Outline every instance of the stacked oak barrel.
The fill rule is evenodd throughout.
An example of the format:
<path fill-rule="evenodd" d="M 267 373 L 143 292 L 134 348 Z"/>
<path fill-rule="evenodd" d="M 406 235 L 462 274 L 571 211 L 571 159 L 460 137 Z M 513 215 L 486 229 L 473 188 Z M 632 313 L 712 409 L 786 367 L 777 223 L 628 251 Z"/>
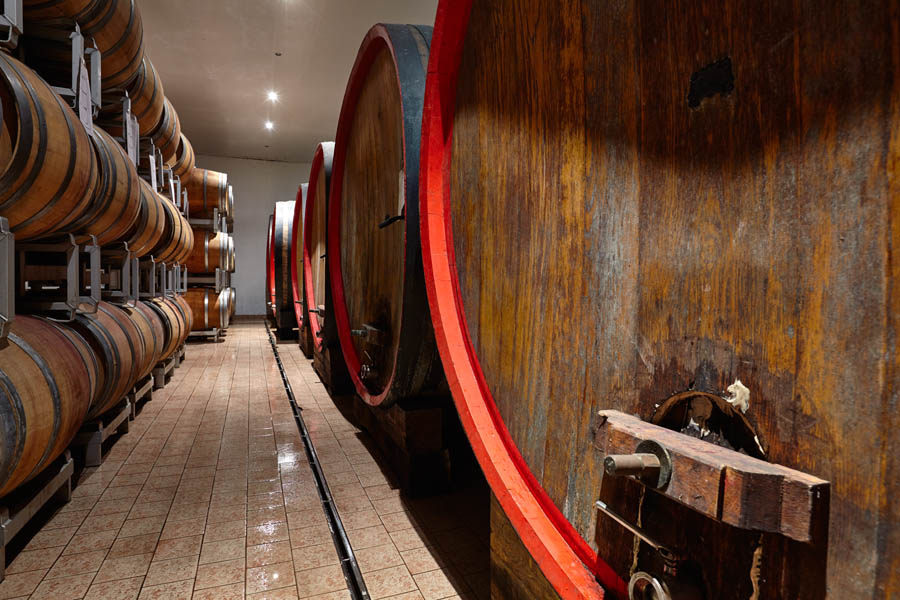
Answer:
<path fill-rule="evenodd" d="M 231 275 L 235 269 L 235 252 L 233 236 L 229 232 L 233 230 L 233 216 L 234 204 L 232 187 L 228 182 L 227 174 L 200 168 L 193 168 L 182 181 L 187 193 L 195 243 L 192 254 L 185 263 L 189 273 L 189 287 L 185 296 L 195 314 L 194 333 L 213 332 L 217 335 L 228 328 L 235 311 L 235 293 L 231 283 Z"/>
<path fill-rule="evenodd" d="M 161 80 L 143 46 L 142 25 L 136 2 L 129 0 L 24 0 L 24 53 L 0 49 L 0 216 L 6 220 L 19 252 L 78 243 L 81 251 L 98 246 L 101 253 L 120 249 L 155 274 L 161 266 L 171 274 L 191 256 L 195 238 L 181 207 L 180 199 L 145 180 L 125 148 L 122 98 L 128 93 L 141 136 L 161 150 L 163 160 L 175 177 L 188 175 L 193 168 L 193 150 L 181 131 L 177 114 L 164 94 Z M 87 420 L 103 420 L 159 364 L 170 359 L 184 343 L 194 317 L 185 299 L 171 289 L 154 297 L 128 295 L 108 296 L 110 280 L 103 279 L 98 301 L 80 304 L 64 319 L 56 312 L 16 314 L 0 351 L 0 419 L 4 425 L 0 437 L 0 497 L 7 496 L 59 458 Z M 70 47 L 53 40 L 66 39 L 76 25 L 102 56 L 102 93 L 105 100 L 96 120 L 76 113 L 48 82 L 72 65 Z M 28 307 L 42 293 L 32 285 L 28 289 Z M 48 30 L 63 34 L 43 37 Z M 26 56 L 27 64 L 15 56 Z"/>
<path fill-rule="evenodd" d="M 695 0 L 665 6 L 525 0 L 441 0 L 434 27 L 375 26 L 364 39 L 348 82 L 334 143 L 317 147 L 304 199 L 293 206 L 293 327 L 311 334 L 314 366 L 332 394 L 356 393 L 359 416 L 377 440 L 417 407 L 429 407 L 448 394 L 492 490 L 492 597 L 797 598 L 891 597 L 900 593 L 900 452 L 895 288 L 897 115 L 900 102 L 897 14 L 890 1 L 744 4 Z M 283 281 L 284 220 L 276 210 L 269 222 L 267 292 L 273 320 L 286 313 Z"/>

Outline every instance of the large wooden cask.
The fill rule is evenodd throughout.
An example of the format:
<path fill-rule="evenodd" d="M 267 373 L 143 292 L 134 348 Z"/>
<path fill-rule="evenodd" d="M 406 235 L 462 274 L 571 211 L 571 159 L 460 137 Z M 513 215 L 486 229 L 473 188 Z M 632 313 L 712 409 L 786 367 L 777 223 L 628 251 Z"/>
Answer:
<path fill-rule="evenodd" d="M 291 289 L 291 258 L 293 226 L 293 220 L 295 201 L 276 202 L 273 218 L 272 247 L 271 259 L 273 294 L 273 312 L 276 325 L 280 336 L 290 336 L 292 331 L 297 325 L 293 304 L 293 297 Z"/>
<path fill-rule="evenodd" d="M 273 245 L 274 235 L 274 214 L 270 214 L 268 218 L 267 230 L 266 251 L 265 265 L 266 281 L 265 292 L 267 316 L 272 316 L 274 319 L 275 294 L 274 271 L 274 249 Z"/>
<path fill-rule="evenodd" d="M 230 236 L 223 232 L 215 233 L 208 230 L 194 230 L 193 234 L 195 242 L 191 253 L 184 263 L 190 273 L 214 273 L 216 268 L 226 270 L 229 265 Z"/>
<path fill-rule="evenodd" d="M 186 178 L 182 180 L 182 185 L 188 191 L 189 213 L 192 218 L 200 218 L 207 219 L 212 218 L 214 209 L 218 209 L 220 214 L 224 214 L 228 205 L 228 193 L 227 174 L 206 169 L 194 168 Z"/>
<path fill-rule="evenodd" d="M 611 590 L 625 593 L 622 581 L 660 557 L 594 506 L 598 496 L 664 546 L 678 551 L 706 598 L 886 598 L 900 596 L 900 472 L 898 328 L 898 176 L 900 97 L 896 6 L 891 1 L 734 3 L 721 1 L 584 3 L 511 0 L 440 3 L 431 58 L 423 137 L 422 228 L 430 304 L 442 356 L 460 416 L 498 500 L 546 574 L 564 597 L 599 597 L 595 575 Z M 606 409 L 615 409 L 667 428 L 718 442 L 701 445 L 709 454 L 758 457 L 830 481 L 830 505 L 817 536 L 802 543 L 786 534 L 733 526 L 686 506 L 742 494 L 723 480 L 720 495 L 685 489 L 680 499 L 604 473 Z M 777 488 L 742 492 L 750 509 L 779 498 Z M 775 521 L 809 508 L 786 505 L 765 515 Z"/>
<path fill-rule="evenodd" d="M 135 322 L 120 308 L 105 302 L 101 302 L 96 313 L 79 315 L 69 325 L 88 342 L 98 359 L 100 373 L 98 391 L 93 400 L 87 418 L 91 419 L 96 418 L 118 405 L 139 378 L 145 359 L 145 349 L 141 334 Z"/>
<path fill-rule="evenodd" d="M 403 398 L 433 394 L 442 389 L 444 379 L 431 328 L 420 253 L 418 191 L 420 131 L 428 50 L 431 40 L 431 27 L 403 25 L 377 25 L 370 30 L 360 48 L 345 93 L 335 141 L 328 222 L 329 277 L 333 295 L 336 326 L 347 367 L 359 395 L 369 404 L 382 406 Z"/>
<path fill-rule="evenodd" d="M 331 180 L 334 142 L 323 142 L 318 145 L 311 165 L 303 222 L 304 231 L 303 244 L 292 260 L 299 263 L 297 276 L 303 278 L 303 288 L 310 332 L 313 344 L 313 364 L 329 391 L 335 395 L 345 394 L 354 390 L 342 354 L 335 321 L 332 294 L 327 275 L 329 259 L 327 254 L 328 216 L 328 202 Z"/>
<path fill-rule="evenodd" d="M 120 144 L 101 128 L 95 127 L 91 138 L 99 167 L 99 175 L 92 201 L 88 209 L 69 228 L 80 234 L 94 235 L 101 246 L 120 240 L 136 223 L 141 211 L 141 188 L 137 171 Z"/>
<path fill-rule="evenodd" d="M 138 218 L 126 234 L 125 239 L 130 249 L 139 257 L 147 255 L 159 242 L 165 233 L 166 221 L 166 212 L 163 204 L 166 200 L 156 193 L 145 180 L 140 179 L 139 183 L 141 191 L 140 209 Z"/>
<path fill-rule="evenodd" d="M 62 232 L 89 207 L 97 182 L 97 161 L 88 135 L 75 114 L 34 71 L 5 53 L 0 52 L 0 104 L 3 108 L 0 132 L 0 216 L 6 217 L 17 240 L 23 241 Z"/>
<path fill-rule="evenodd" d="M 220 292 L 207 288 L 189 288 L 183 298 L 189 306 L 194 316 L 193 327 L 197 331 L 209 330 L 214 328 L 221 329 L 228 327 L 230 315 L 229 303 L 231 302 L 229 289 L 225 289 Z"/>
<path fill-rule="evenodd" d="M 0 414 L 4 425 L 0 434 L 0 498 L 36 475 L 63 452 L 79 429 L 90 405 L 97 381 L 96 365 L 91 362 L 91 352 L 84 341 L 48 320 L 19 314 L 12 324 L 8 346 L 0 351 Z"/>
<path fill-rule="evenodd" d="M 135 0 L 23 0 L 23 10 L 26 21 L 36 21 L 63 18 L 77 22 L 85 38 L 93 39 L 102 55 L 102 89 L 124 89 L 138 74 L 144 55 L 142 19 Z"/>
<path fill-rule="evenodd" d="M 309 326 L 308 309 L 305 295 L 303 274 L 304 222 L 304 217 L 306 210 L 308 190 L 308 183 L 304 183 L 299 186 L 294 206 L 294 213 L 292 219 L 292 225 L 290 259 L 290 283 L 292 302 L 301 350 L 306 357 L 312 358 L 313 343 L 312 332 Z"/>

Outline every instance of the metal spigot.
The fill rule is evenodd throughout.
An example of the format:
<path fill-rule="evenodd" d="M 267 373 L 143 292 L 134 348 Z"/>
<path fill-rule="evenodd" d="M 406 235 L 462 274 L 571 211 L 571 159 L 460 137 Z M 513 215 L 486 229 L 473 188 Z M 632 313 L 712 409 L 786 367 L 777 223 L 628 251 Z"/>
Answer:
<path fill-rule="evenodd" d="M 646 485 L 660 490 L 665 487 L 671 478 L 672 470 L 672 462 L 670 454 L 663 445 L 653 440 L 643 440 L 638 445 L 634 453 L 625 455 L 609 455 L 604 458 L 604 472 L 611 476 L 630 476 L 638 479 Z"/>

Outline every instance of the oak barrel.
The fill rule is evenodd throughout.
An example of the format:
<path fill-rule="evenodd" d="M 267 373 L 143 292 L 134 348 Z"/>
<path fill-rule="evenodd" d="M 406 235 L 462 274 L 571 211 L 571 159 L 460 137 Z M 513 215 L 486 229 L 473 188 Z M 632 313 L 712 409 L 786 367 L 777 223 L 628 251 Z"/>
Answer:
<path fill-rule="evenodd" d="M 181 336 L 179 346 L 184 343 L 193 326 L 194 318 L 193 312 L 184 295 L 180 294 L 176 294 L 172 298 L 175 304 L 178 306 L 185 321 L 185 329 Z"/>
<path fill-rule="evenodd" d="M 308 183 L 303 183 L 298 188 L 297 196 L 294 205 L 291 228 L 291 243 L 289 263 L 290 281 L 292 304 L 295 315 L 295 321 L 301 330 L 307 327 L 308 318 L 304 290 L 304 279 L 299 276 L 302 272 L 302 250 L 304 246 L 304 217 L 307 201 Z"/>
<path fill-rule="evenodd" d="M 138 122 L 140 135 L 145 137 L 150 135 L 158 126 L 163 117 L 165 101 L 165 95 L 162 80 L 149 57 L 145 55 L 138 71 L 136 79 L 129 85 L 128 90 L 131 101 L 131 112 Z"/>
<path fill-rule="evenodd" d="M 178 115 L 168 98 L 165 97 L 162 118 L 157 127 L 150 135 L 153 142 L 160 151 L 163 157 L 163 161 L 167 163 L 175 158 L 176 154 L 181 138 L 181 127 Z"/>
<path fill-rule="evenodd" d="M 141 204 L 138 218 L 125 237 L 130 250 L 140 257 L 147 255 L 159 242 L 164 235 L 166 224 L 166 214 L 163 202 L 167 201 L 154 191 L 144 179 L 138 179 L 141 190 Z"/>
<path fill-rule="evenodd" d="M 164 341 L 160 355 L 160 360 L 167 360 L 183 342 L 188 331 L 186 318 L 182 307 L 171 298 L 156 298 L 146 303 L 157 314 L 163 323 L 164 335 Z"/>
<path fill-rule="evenodd" d="M 169 165 L 174 175 L 180 178 L 186 177 L 195 167 L 195 156 L 193 148 L 189 140 L 182 131 L 180 135 L 180 140 L 177 147 L 176 153 Z"/>
<path fill-rule="evenodd" d="M 122 309 L 106 302 L 99 302 L 97 313 L 78 315 L 69 325 L 88 342 L 97 357 L 100 368 L 98 391 L 94 398 L 87 416 L 88 419 L 96 418 L 120 404 L 126 394 L 133 386 L 140 375 L 145 358 L 144 343 L 137 325 Z"/>
<path fill-rule="evenodd" d="M 138 381 L 148 375 L 161 358 L 165 340 L 164 324 L 160 316 L 149 307 L 145 302 L 137 301 L 133 307 L 120 307 L 133 322 L 138 329 L 144 350 L 143 358 L 138 371 Z"/>
<path fill-rule="evenodd" d="M 190 255 L 194 242 L 194 236 L 192 228 L 173 202 L 166 197 L 157 195 L 164 214 L 164 222 L 163 233 L 156 245 L 152 247 L 150 253 L 158 262 L 175 263 L 180 262 Z"/>
<path fill-rule="evenodd" d="M 216 328 L 227 328 L 229 320 L 229 312 L 230 294 L 227 288 L 218 293 L 214 289 L 204 288 L 189 288 L 184 296 L 185 300 L 190 307 L 195 318 L 193 325 L 194 329 L 200 331 Z"/>
<path fill-rule="evenodd" d="M 898 219 L 898 29 L 894 3 L 880 1 L 819 3 L 649 2 L 579 3 L 515 0 L 446 2 L 439 5 L 423 123 L 423 247 L 432 317 L 459 414 L 499 501 L 519 532 L 555 531 L 569 546 L 541 544 L 540 535 L 522 535 L 544 570 L 572 597 L 600 597 L 588 587 L 596 574 L 612 592 L 624 589 L 603 567 L 626 579 L 656 554 L 594 508 L 599 495 L 618 490 L 607 502 L 650 535 L 686 558 L 706 598 L 880 598 L 900 595 L 900 454 L 897 345 Z M 808 543 L 725 525 L 630 481 L 604 478 L 604 454 L 595 444 L 602 409 L 614 409 L 700 437 L 712 433 L 697 399 L 735 400 L 747 399 L 743 441 L 730 432 L 737 410 L 716 426 L 709 452 L 725 444 L 831 482 L 827 535 Z"/>
<path fill-rule="evenodd" d="M 444 388 L 444 379 L 431 328 L 421 260 L 418 224 L 418 170 L 421 120 L 427 60 L 432 28 L 423 26 L 399 25 L 377 25 L 370 30 L 361 45 L 344 96 L 335 141 L 329 210 L 327 250 L 337 332 L 347 367 L 360 397 L 371 405 L 389 404 L 399 399 L 434 394 Z"/>
<path fill-rule="evenodd" d="M 7 54 L 0 52 L 0 104 L 2 108 L 0 136 L 0 216 L 6 217 L 17 240 L 22 241 L 62 232 L 89 207 L 97 181 L 97 161 L 88 135 L 75 114 L 35 72 Z"/>
<path fill-rule="evenodd" d="M 102 89 L 118 88 L 122 89 L 137 76 L 144 54 L 142 20 L 135 0 L 23 0 L 23 9 L 26 22 L 58 18 L 71 19 L 78 23 L 85 38 L 93 38 L 102 55 Z"/>
<path fill-rule="evenodd" d="M 226 261 L 226 270 L 231 273 L 234 273 L 236 269 L 236 262 L 235 251 L 234 238 L 231 234 L 227 234 L 226 242 L 227 240 Z"/>
<path fill-rule="evenodd" d="M 273 300 L 274 318 L 280 336 L 289 336 L 291 332 L 297 325 L 293 304 L 293 298 L 291 290 L 291 244 L 293 220 L 295 201 L 275 202 L 275 209 L 273 221 L 272 250 L 271 261 L 273 276 Z"/>
<path fill-rule="evenodd" d="M 101 128 L 95 127 L 91 138 L 99 167 L 99 176 L 90 207 L 69 228 L 80 234 L 96 235 L 98 244 L 103 245 L 120 240 L 136 223 L 141 211 L 141 188 L 137 171 L 120 144 Z"/>
<path fill-rule="evenodd" d="M 188 191 L 189 213 L 192 218 L 200 218 L 207 219 L 212 218 L 214 209 L 218 209 L 219 213 L 223 215 L 228 205 L 228 193 L 227 174 L 206 169 L 194 168 L 186 178 L 182 180 L 182 186 Z"/>
<path fill-rule="evenodd" d="M 215 233 L 208 230 L 194 230 L 194 238 L 195 242 L 191 253 L 184 263 L 190 273 L 214 273 L 217 268 L 226 270 L 229 265 L 230 236 L 223 232 Z"/>
<path fill-rule="evenodd" d="M 96 365 L 90 362 L 90 350 L 78 336 L 70 335 L 49 320 L 19 314 L 12 323 L 8 346 L 0 350 L 0 413 L 4 426 L 0 432 L 0 498 L 36 475 L 63 452 L 79 429 L 88 410 L 97 380 Z"/>

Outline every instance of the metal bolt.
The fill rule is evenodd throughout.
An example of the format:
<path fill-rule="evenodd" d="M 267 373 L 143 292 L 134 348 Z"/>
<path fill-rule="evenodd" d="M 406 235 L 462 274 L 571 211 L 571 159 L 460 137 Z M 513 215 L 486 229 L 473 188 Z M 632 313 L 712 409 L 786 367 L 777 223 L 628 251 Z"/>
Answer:
<path fill-rule="evenodd" d="M 613 476 L 631 476 L 638 477 L 649 476 L 653 477 L 658 475 L 661 466 L 659 458 L 654 454 L 631 454 L 627 455 L 609 455 L 604 460 L 604 469 L 607 474 Z"/>

